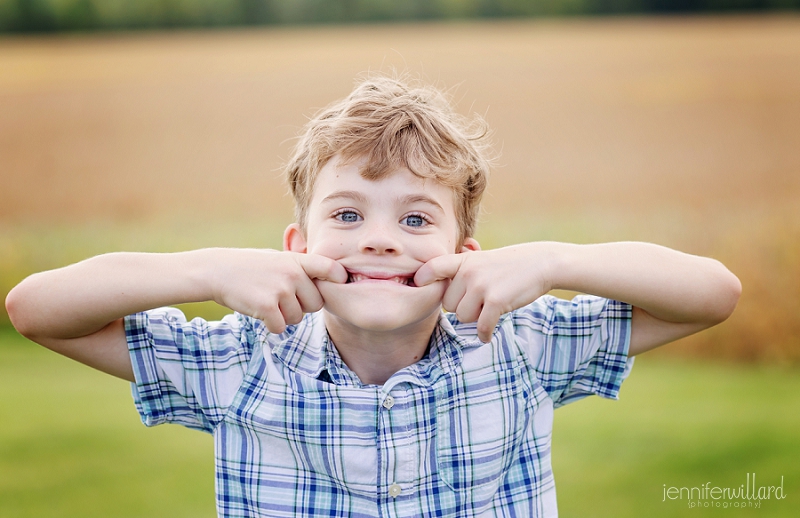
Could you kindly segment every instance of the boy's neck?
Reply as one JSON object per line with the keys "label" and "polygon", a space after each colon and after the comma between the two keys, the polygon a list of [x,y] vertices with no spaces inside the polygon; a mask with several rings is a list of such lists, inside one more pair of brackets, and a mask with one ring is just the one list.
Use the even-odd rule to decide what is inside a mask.
{"label": "boy's neck", "polygon": [[328,333],[344,362],[359,378],[363,384],[383,385],[394,373],[417,362],[424,356],[439,317],[439,311],[424,320],[410,326],[388,331],[372,331],[359,328],[323,310],[324,318]]}

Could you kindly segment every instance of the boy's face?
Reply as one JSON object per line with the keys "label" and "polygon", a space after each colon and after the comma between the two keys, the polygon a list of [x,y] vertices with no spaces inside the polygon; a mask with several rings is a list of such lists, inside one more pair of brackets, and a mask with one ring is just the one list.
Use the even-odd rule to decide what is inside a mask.
{"label": "boy's face", "polygon": [[[446,283],[438,282],[422,287],[413,286],[414,273],[427,261],[437,256],[456,252],[458,229],[454,208],[453,190],[432,180],[423,180],[403,167],[381,180],[367,180],[361,176],[359,162],[340,166],[336,156],[319,171],[309,208],[305,236],[295,223],[287,229],[284,241],[285,249],[322,255],[338,261],[349,273],[348,284],[316,281],[325,302],[325,308],[340,324],[371,331],[413,330],[415,326],[426,325],[437,318]],[[479,249],[477,242],[470,237],[458,251]]]}

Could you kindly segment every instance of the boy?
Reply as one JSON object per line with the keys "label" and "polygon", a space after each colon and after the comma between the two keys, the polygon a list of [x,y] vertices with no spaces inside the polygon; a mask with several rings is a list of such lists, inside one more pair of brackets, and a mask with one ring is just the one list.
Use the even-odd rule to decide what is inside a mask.
{"label": "boy", "polygon": [[[5,306],[20,333],[55,351],[133,383],[134,401],[146,425],[174,422],[215,434],[217,507],[220,516],[354,516],[556,516],[557,510],[549,450],[553,408],[592,393],[614,399],[632,364],[632,356],[723,321],[733,311],[740,292],[739,281],[718,262],[643,243],[587,245],[536,242],[483,252],[472,236],[488,169],[480,126],[470,126],[455,116],[439,92],[379,77],[361,82],[349,97],[326,108],[310,121],[287,168],[298,220],[284,232],[284,251],[212,249],[172,254],[109,254],[27,278],[8,295]],[[211,299],[237,312],[218,322],[188,321],[176,310],[156,307]],[[544,294],[555,287],[592,294],[564,302]]]}

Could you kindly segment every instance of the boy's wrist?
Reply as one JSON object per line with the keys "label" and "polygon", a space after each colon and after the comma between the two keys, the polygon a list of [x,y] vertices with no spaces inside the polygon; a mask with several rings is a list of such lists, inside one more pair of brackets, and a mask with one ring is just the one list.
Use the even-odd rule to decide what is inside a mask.
{"label": "boy's wrist", "polygon": [[221,267],[224,260],[222,256],[224,249],[214,248],[206,248],[177,253],[180,276],[184,278],[188,292],[186,297],[198,301],[213,301],[219,303],[222,282],[220,278]]}
{"label": "boy's wrist", "polygon": [[542,280],[545,290],[562,289],[566,290],[573,289],[571,280],[573,276],[571,274],[574,270],[576,261],[577,245],[559,242],[543,242],[530,243],[537,248],[535,255],[542,276]]}

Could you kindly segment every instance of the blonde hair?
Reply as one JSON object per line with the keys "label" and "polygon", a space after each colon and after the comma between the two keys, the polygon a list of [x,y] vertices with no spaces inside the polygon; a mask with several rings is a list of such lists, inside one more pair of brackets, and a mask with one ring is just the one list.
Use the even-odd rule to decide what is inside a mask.
{"label": "blonde hair", "polygon": [[306,125],[285,170],[295,203],[296,221],[304,231],[316,176],[325,164],[337,154],[343,164],[364,159],[361,175],[370,180],[380,179],[403,167],[421,178],[434,180],[454,190],[455,210],[459,228],[459,245],[474,234],[482,195],[486,187],[491,162],[487,126],[479,116],[467,119],[456,114],[443,94],[433,87],[407,84],[398,79],[382,76],[363,79],[349,96],[322,109]]}

